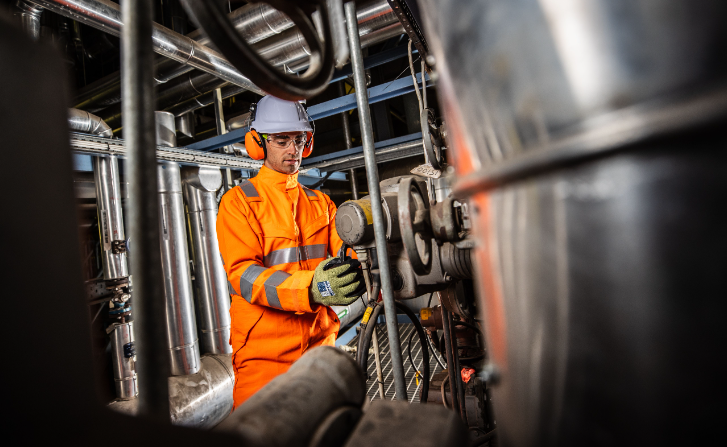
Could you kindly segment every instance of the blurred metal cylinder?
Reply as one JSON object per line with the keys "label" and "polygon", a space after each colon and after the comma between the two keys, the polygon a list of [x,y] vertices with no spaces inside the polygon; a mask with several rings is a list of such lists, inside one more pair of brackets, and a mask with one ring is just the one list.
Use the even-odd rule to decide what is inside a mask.
{"label": "blurred metal cylinder", "polygon": [[128,277],[129,273],[125,245],[125,236],[121,200],[120,179],[117,156],[101,157],[92,157],[96,193],[100,239],[103,261],[103,276],[105,280],[116,280]]}
{"label": "blurred metal cylinder", "polygon": [[[160,231],[162,266],[164,278],[164,285],[167,307],[166,317],[167,321],[167,337],[170,360],[171,375],[186,375],[195,373],[199,370],[200,358],[195,317],[185,222],[185,213],[182,195],[180,166],[174,162],[160,162],[158,166],[158,181],[160,200]],[[174,131],[174,116],[165,112],[156,112],[157,146],[175,147],[176,137]]]}
{"label": "blurred metal cylinder", "polygon": [[182,171],[185,198],[187,203],[187,218],[190,234],[195,283],[197,324],[200,336],[200,349],[203,354],[224,354],[233,352],[229,341],[231,320],[229,312],[230,300],[227,277],[219,250],[216,228],[217,207],[216,192],[222,185],[222,176],[219,168],[205,167],[184,167]]}
{"label": "blurred metal cylinder", "polygon": [[472,268],[471,249],[469,248],[457,248],[454,244],[447,242],[440,247],[440,257],[442,268],[446,273],[455,278],[460,279],[471,279],[473,270]]}
{"label": "blurred metal cylinder", "polygon": [[43,10],[44,9],[28,1],[22,0],[16,0],[13,15],[19,18],[21,28],[34,40],[38,40],[40,37],[41,29],[41,25],[40,21]]}
{"label": "blurred metal cylinder", "polygon": [[134,366],[135,362],[133,322],[126,323],[116,323],[112,324],[112,330],[110,333],[113,371],[116,394],[119,399],[123,400],[127,400],[135,398],[138,392],[137,385],[137,377]]}

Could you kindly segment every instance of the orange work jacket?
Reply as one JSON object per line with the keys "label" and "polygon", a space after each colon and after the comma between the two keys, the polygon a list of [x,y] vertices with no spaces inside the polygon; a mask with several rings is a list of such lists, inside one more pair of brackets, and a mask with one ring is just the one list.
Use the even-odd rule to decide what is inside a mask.
{"label": "orange work jacket", "polygon": [[335,255],[343,244],[335,229],[336,207],[327,195],[304,187],[297,182],[298,174],[286,175],[263,166],[256,177],[245,181],[225,194],[221,201],[216,225],[220,250],[227,274],[231,297],[231,333],[230,340],[233,350],[233,365],[235,369],[234,408],[238,406],[274,377],[287,371],[291,364],[309,349],[321,345],[334,345],[340,322],[331,307],[310,303],[309,290],[316,266],[330,255]]}

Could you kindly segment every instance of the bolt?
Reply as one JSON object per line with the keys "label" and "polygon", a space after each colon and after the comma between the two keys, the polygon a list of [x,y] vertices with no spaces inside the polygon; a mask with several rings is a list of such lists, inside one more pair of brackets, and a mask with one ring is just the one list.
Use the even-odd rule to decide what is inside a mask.
{"label": "bolt", "polygon": [[436,59],[434,55],[430,54],[428,54],[425,59],[425,60],[427,64],[428,65],[433,68],[436,64]]}

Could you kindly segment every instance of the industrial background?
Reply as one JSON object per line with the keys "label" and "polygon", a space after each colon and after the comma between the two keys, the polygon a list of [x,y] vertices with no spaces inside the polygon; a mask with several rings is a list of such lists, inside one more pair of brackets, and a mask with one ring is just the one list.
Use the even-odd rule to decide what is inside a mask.
{"label": "industrial background", "polygon": [[[3,281],[6,286],[4,379],[10,394],[5,427],[9,445],[66,444],[154,445],[463,446],[697,445],[722,436],[727,365],[724,360],[727,275],[727,165],[724,128],[727,117],[727,3],[717,0],[327,0],[250,2],[239,0],[3,0],[0,4],[0,132],[4,141]],[[315,149],[300,167],[299,183],[328,194],[338,207],[335,227],[362,263],[368,292],[352,305],[335,307],[342,325],[334,348],[316,348],[233,412],[229,288],[214,228],[221,196],[256,174],[262,163],[248,156],[244,143],[253,106],[265,94],[302,102],[315,125]]]}

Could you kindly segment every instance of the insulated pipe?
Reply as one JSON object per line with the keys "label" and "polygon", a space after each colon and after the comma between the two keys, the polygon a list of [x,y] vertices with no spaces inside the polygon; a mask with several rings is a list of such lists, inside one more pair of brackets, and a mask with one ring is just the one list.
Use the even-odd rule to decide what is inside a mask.
{"label": "insulated pipe", "polygon": [[[159,222],[161,241],[162,266],[166,301],[167,344],[171,375],[189,375],[199,371],[200,357],[195,317],[185,222],[185,213],[182,195],[181,173],[179,165],[174,162],[160,162],[157,169],[160,218]],[[166,112],[155,112],[157,133],[157,146],[176,147],[174,128],[174,116]]]}
{"label": "insulated pipe", "polygon": [[[221,55],[215,51],[189,38],[153,22],[152,37],[154,51],[181,63],[186,64],[257,93],[263,95],[264,93],[239,72]],[[123,28],[122,15],[119,6],[108,0],[33,0],[33,2],[61,15],[109,33],[115,36],[120,36]],[[153,61],[148,69],[153,72]]]}
{"label": "insulated pipe", "polygon": [[216,198],[216,192],[222,185],[221,169],[208,167],[183,167],[182,172],[184,194],[187,205],[187,220],[189,227],[195,280],[197,325],[200,337],[200,349],[203,354],[231,354],[233,349],[229,343],[231,322],[229,313],[230,301],[227,278],[220,253],[216,231],[216,220],[218,209]]}
{"label": "insulated pipe", "polygon": [[125,0],[122,4],[124,16],[129,20],[122,32],[122,92],[127,130],[125,137],[128,150],[128,160],[130,199],[130,233],[137,246],[131,265],[134,276],[135,325],[137,330],[139,390],[139,413],[160,423],[168,423],[169,417],[167,380],[168,363],[165,358],[165,326],[159,323],[165,318],[165,304],[159,297],[163,297],[162,272],[160,253],[156,248],[160,245],[159,230],[159,206],[156,199],[158,194],[153,105],[154,101],[153,77],[152,24],[152,3],[145,0]]}
{"label": "insulated pipe", "polygon": [[[350,128],[349,116],[348,112],[341,113],[343,133],[344,133],[345,147],[347,150],[352,148],[352,138]],[[352,192],[353,200],[359,200],[358,186],[356,180],[356,176],[355,169],[349,169],[349,180]],[[339,97],[345,96],[344,81],[339,81],[338,85]]]}
{"label": "insulated pipe", "polygon": [[[216,426],[230,414],[233,406],[234,373],[230,354],[224,355],[206,355],[201,358],[201,366],[199,372],[190,375],[169,377],[168,383],[170,418],[172,424],[203,429],[210,429]],[[138,412],[138,398],[126,401],[116,400],[109,404],[109,408],[119,412],[135,416]]]}
{"label": "insulated pipe", "polygon": [[135,356],[133,350],[134,339],[133,322],[127,322],[125,323],[114,323],[109,327],[111,340],[112,362],[115,388],[117,397],[122,400],[127,400],[134,399],[137,395],[137,376],[135,370]]}
{"label": "insulated pipe", "polygon": [[[327,416],[336,410],[346,407],[360,408],[365,398],[365,381],[360,369],[348,354],[337,348],[329,346],[320,346],[307,352],[291,366],[286,373],[277,377],[253,395],[215,429],[230,432],[242,438],[243,445],[268,446],[302,446],[309,445],[309,441]],[[344,424],[357,422],[342,419],[337,423]],[[353,429],[344,425],[340,429]]]}
{"label": "insulated pipe", "polygon": [[380,270],[383,298],[395,385],[397,399],[408,401],[400,342],[399,331],[390,270],[386,237],[385,219],[383,209],[375,153],[372,124],[368,102],[362,52],[360,46],[355,3],[350,1],[344,5],[346,17],[349,42],[351,49],[351,61],[356,91],[356,97],[359,113],[362,141],[369,192],[371,199],[376,245]]}
{"label": "insulated pipe", "polygon": [[13,15],[19,18],[21,27],[26,34],[36,41],[40,38],[41,28],[40,20],[43,10],[36,5],[26,0],[16,0]]}

